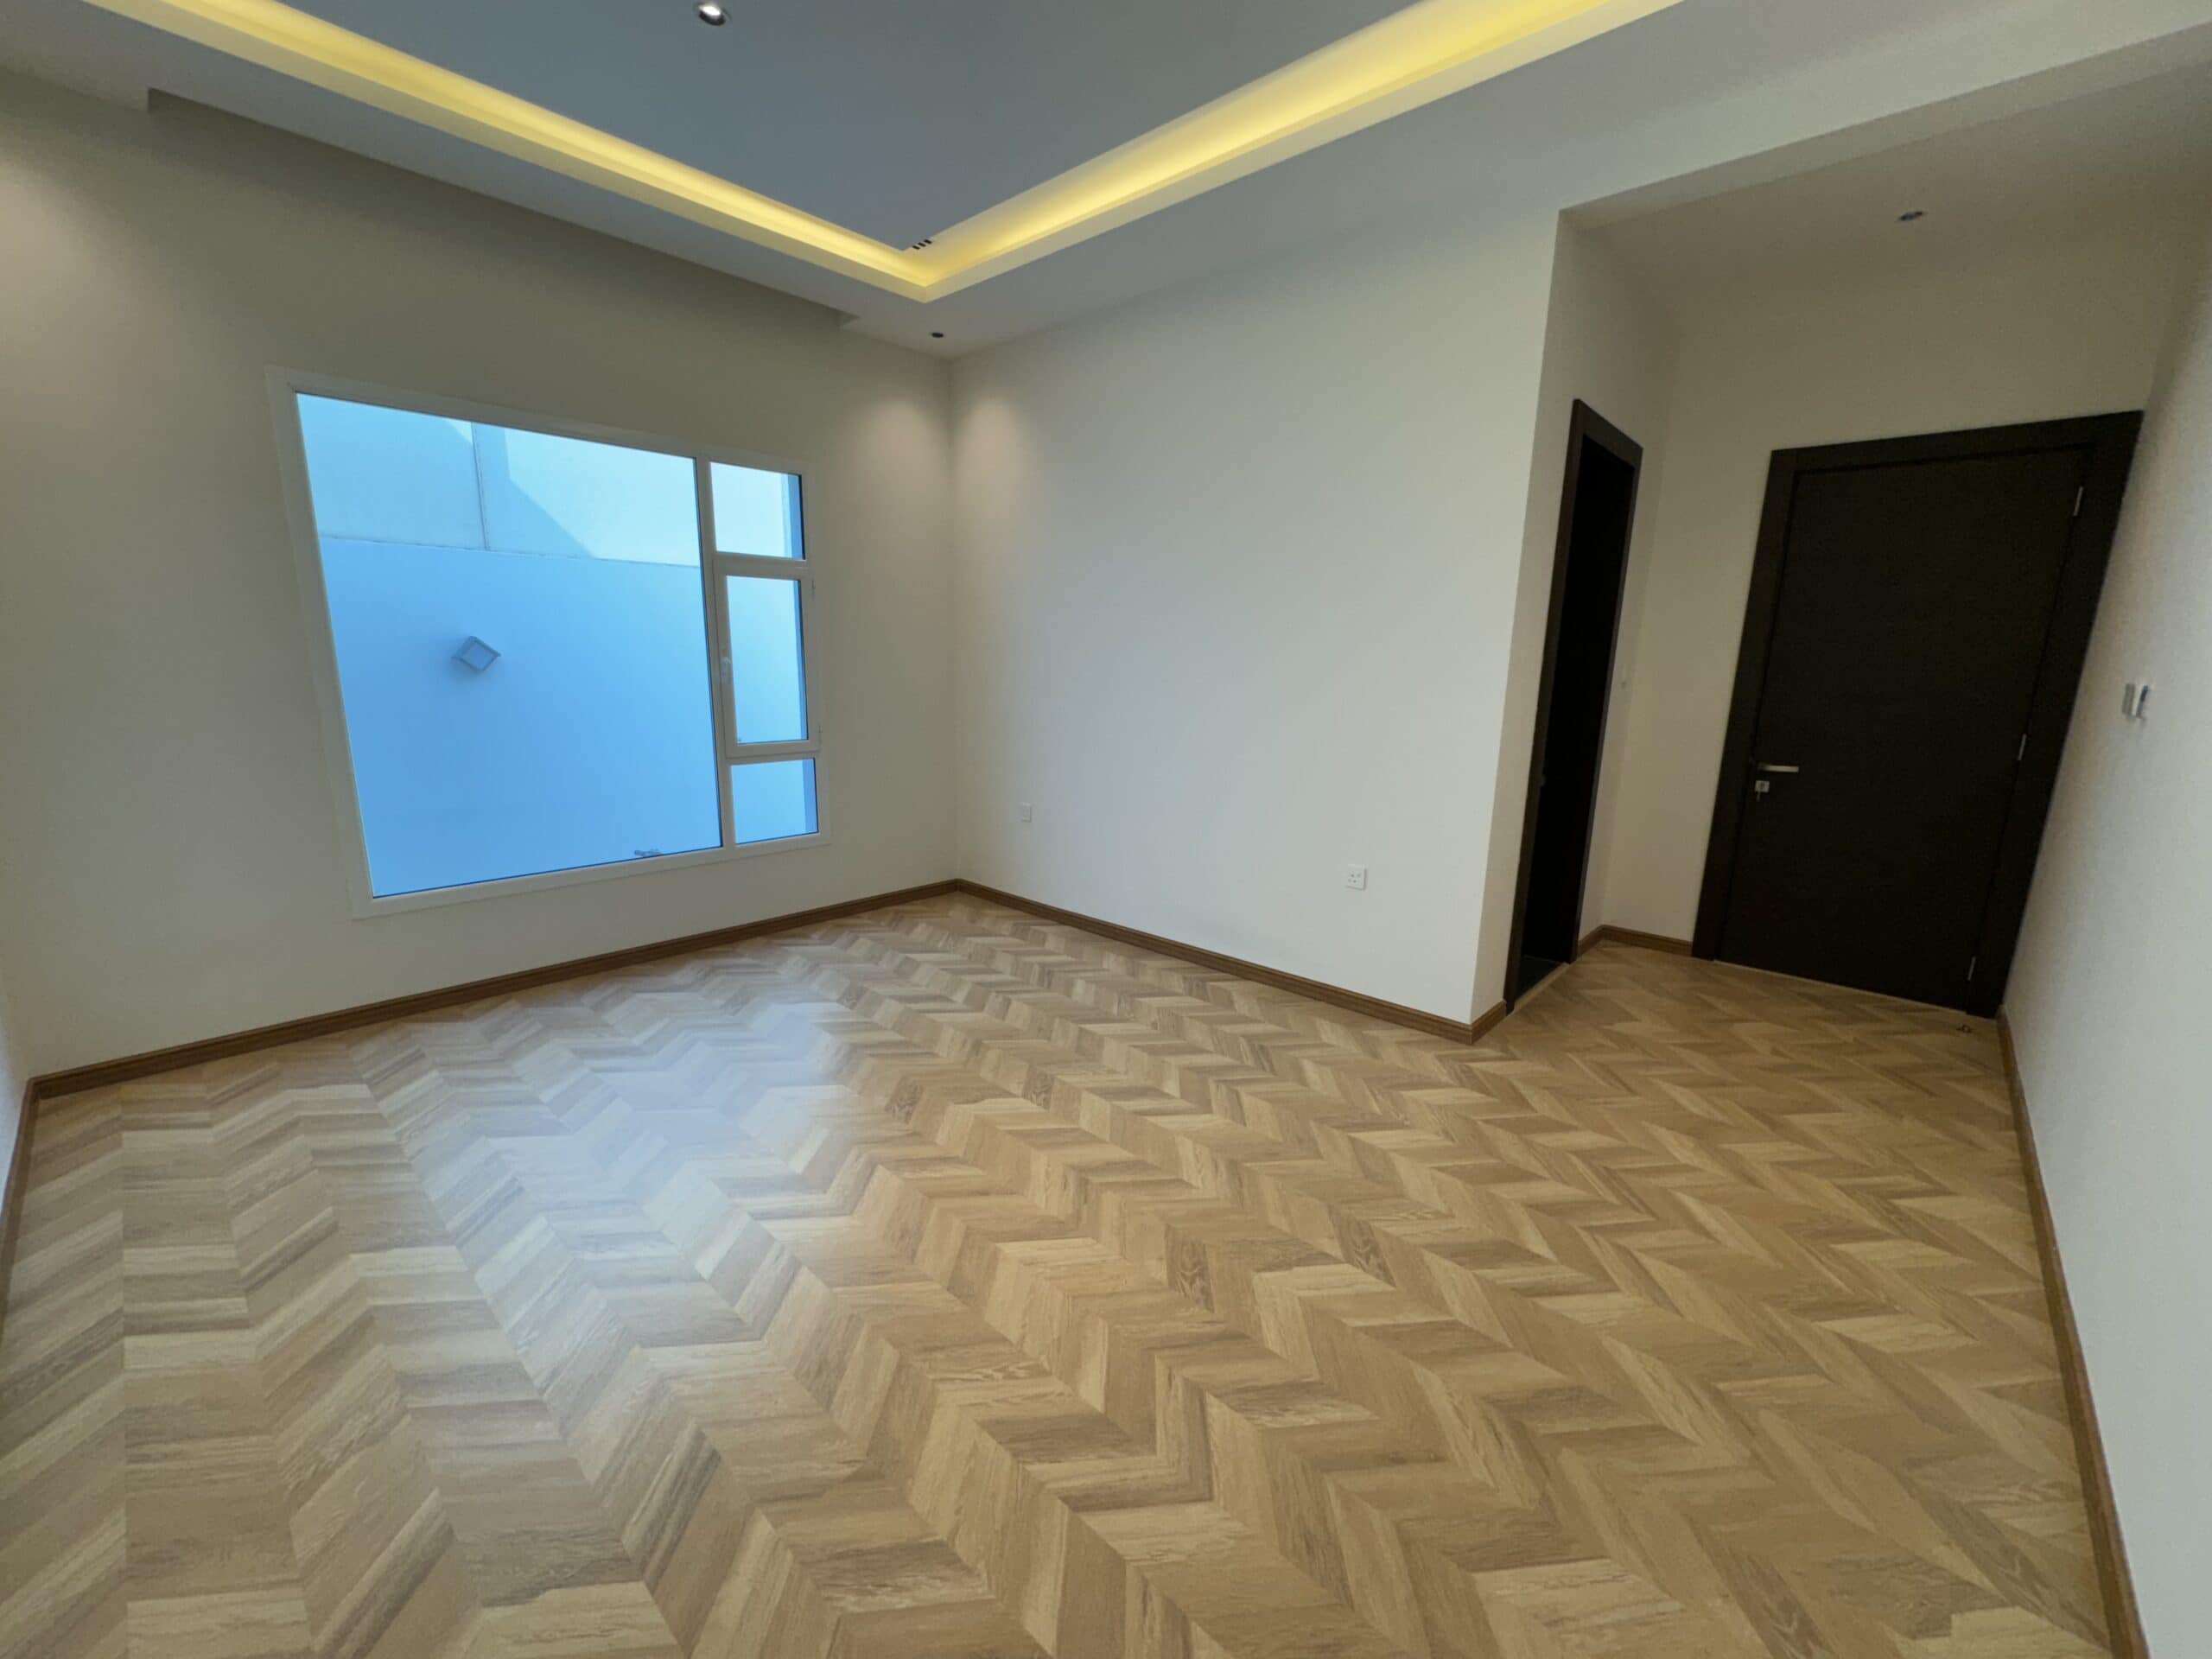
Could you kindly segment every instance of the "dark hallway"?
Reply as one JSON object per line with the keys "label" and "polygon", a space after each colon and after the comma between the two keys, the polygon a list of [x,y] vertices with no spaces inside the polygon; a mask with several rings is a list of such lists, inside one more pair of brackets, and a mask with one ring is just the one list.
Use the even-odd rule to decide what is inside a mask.
{"label": "dark hallway", "polygon": [[1579,941],[1605,718],[1641,457],[1639,448],[1585,405],[1576,404],[1563,491],[1558,563],[1554,570],[1543,684],[1540,693],[1529,820],[1524,834],[1511,995],[1518,997],[1574,956]]}

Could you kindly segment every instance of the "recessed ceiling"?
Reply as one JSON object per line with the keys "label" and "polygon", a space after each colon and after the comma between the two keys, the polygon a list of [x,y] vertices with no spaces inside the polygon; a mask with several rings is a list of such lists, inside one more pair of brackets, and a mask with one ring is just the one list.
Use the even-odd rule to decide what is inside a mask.
{"label": "recessed ceiling", "polygon": [[[229,112],[809,299],[855,330],[950,356],[1217,271],[1371,237],[1541,223],[1564,208],[1696,178],[1702,194],[2212,59],[2212,0],[1036,0],[1030,17],[1001,0],[726,0],[730,23],[705,28],[683,0],[298,0],[313,12],[273,0],[0,0],[0,65],[143,108],[156,124],[200,119],[175,100]],[[754,4],[794,40],[772,74],[728,61],[753,39]],[[1161,124],[1156,116],[1268,63],[1281,66]],[[454,67],[405,49],[447,50],[408,30],[458,30]],[[944,217],[1057,167],[1060,170],[946,227]],[[1154,126],[1070,167],[1065,158],[1150,121]]]}
{"label": "recessed ceiling", "polygon": [[728,24],[711,33],[696,21],[689,0],[294,0],[302,10],[721,177],[898,249],[932,235],[1390,14],[1408,0],[728,0]]}
{"label": "recessed ceiling", "polygon": [[[771,194],[757,182],[702,167],[541,101],[539,87],[521,93],[477,78],[449,58],[479,49],[493,0],[465,0],[466,27],[436,29],[413,13],[426,56],[282,0],[90,0],[96,7],[229,57],[911,298],[930,300],[1028,263],[1258,169],[1681,3],[1680,0],[1408,0],[1363,25],[990,205],[906,249]],[[652,130],[682,58],[658,32],[636,78],[611,76],[592,48],[616,16],[634,16],[635,6],[620,13],[565,10],[561,16],[587,37],[561,41],[581,64],[547,49],[486,60],[507,83],[523,86],[561,67],[555,95],[576,100],[594,79],[621,89],[619,108],[632,129]],[[692,92],[687,141],[749,168],[760,165],[762,149],[708,143],[705,136],[734,118],[710,76]],[[1232,71],[1223,61],[1162,78],[1177,102]],[[518,39],[552,27],[551,6],[508,13],[499,26]],[[719,49],[723,33],[677,12],[696,52]],[[1328,0],[1292,0],[1288,10],[1311,35]],[[1135,119],[1141,99],[1125,96],[1111,129]],[[1270,30],[1274,60],[1296,48],[1297,37]],[[1054,137],[1030,173],[1065,146]],[[828,174],[809,163],[817,195]],[[804,132],[778,151],[788,163]]]}

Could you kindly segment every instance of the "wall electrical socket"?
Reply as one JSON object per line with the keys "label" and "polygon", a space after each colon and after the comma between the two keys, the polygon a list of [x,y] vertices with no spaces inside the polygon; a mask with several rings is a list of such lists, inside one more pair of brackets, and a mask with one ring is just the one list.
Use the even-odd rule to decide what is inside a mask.
{"label": "wall electrical socket", "polygon": [[1032,804],[1027,801],[1017,804],[1017,813],[1019,821],[1027,824],[1033,821],[1033,808]]}
{"label": "wall electrical socket", "polygon": [[1368,885],[1368,869],[1366,866],[1355,865],[1346,868],[1345,885],[1348,889],[1364,891]]}

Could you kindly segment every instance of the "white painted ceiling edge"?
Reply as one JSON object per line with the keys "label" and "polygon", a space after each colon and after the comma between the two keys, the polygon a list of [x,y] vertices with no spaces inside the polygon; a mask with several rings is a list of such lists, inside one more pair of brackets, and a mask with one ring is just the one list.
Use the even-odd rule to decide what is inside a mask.
{"label": "white painted ceiling edge", "polygon": [[126,101],[147,87],[235,112],[830,306],[862,333],[955,356],[1233,265],[1276,258],[1414,207],[1465,217],[1530,204],[1624,217],[2212,58],[2212,0],[1882,0],[1838,6],[1802,0],[1690,0],[1572,49],[1166,208],[998,277],[925,305],[99,11],[75,0],[0,0],[0,63]]}
{"label": "white painted ceiling edge", "polygon": [[[1566,216],[1679,321],[1783,294],[1895,280],[1903,271],[1967,268],[1994,258],[2082,240],[2139,238],[2153,226],[2192,224],[2212,207],[2212,63],[2201,63],[1898,142],[1889,147],[1652,209],[1652,193],[1592,206]],[[1802,162],[1822,148],[1805,145],[1786,158]],[[1909,210],[1924,218],[1899,224]]]}

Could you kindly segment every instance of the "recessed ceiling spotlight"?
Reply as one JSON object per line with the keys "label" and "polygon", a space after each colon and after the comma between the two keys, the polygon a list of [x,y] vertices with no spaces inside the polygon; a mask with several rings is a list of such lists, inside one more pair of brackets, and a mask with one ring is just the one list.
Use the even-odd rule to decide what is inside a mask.
{"label": "recessed ceiling spotlight", "polygon": [[1928,217],[1925,210],[1913,209],[1898,215],[1898,223],[1912,223]]}
{"label": "recessed ceiling spotlight", "polygon": [[701,0],[695,9],[700,20],[712,26],[721,26],[728,21],[728,14],[723,5],[717,3],[717,0]]}

